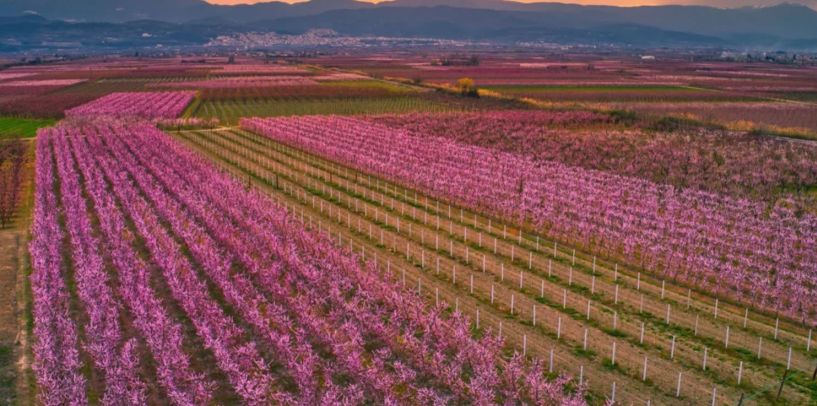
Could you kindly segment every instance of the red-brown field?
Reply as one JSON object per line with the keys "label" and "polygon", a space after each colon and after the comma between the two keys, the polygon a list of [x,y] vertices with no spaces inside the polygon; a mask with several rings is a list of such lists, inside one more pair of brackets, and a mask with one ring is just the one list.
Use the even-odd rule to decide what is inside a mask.
{"label": "red-brown field", "polygon": [[754,126],[771,128],[786,129],[808,133],[817,133],[817,104],[806,102],[767,101],[742,103],[735,102],[713,103],[665,103],[661,102],[629,104],[615,103],[616,107],[657,115],[673,115],[693,117],[700,120],[709,122],[722,123],[729,126],[747,129]]}

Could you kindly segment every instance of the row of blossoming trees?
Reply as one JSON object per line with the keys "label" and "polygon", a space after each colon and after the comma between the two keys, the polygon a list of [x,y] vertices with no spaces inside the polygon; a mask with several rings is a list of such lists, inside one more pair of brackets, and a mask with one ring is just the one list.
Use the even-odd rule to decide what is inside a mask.
{"label": "row of blossoming trees", "polygon": [[[429,308],[421,297],[404,290],[374,266],[335,246],[329,236],[308,230],[266,196],[246,187],[145,121],[84,115],[40,132],[37,142],[35,211],[31,246],[34,329],[34,364],[40,402],[47,405],[88,403],[92,392],[106,404],[146,404],[153,389],[175,404],[204,405],[227,393],[247,404],[386,404],[497,403],[584,404],[584,389],[572,387],[567,378],[548,379],[541,362],[531,362],[518,355],[508,359],[502,357],[503,342],[495,334],[473,335],[470,322],[460,312],[448,313],[443,305]],[[197,359],[203,351],[215,362],[210,366]]]}
{"label": "row of blossoming trees", "polygon": [[690,188],[682,189],[645,180],[547,161],[537,161],[522,154],[509,153],[432,136],[421,136],[358,119],[340,117],[314,116],[301,118],[243,119],[242,127],[280,141],[438,194],[465,205],[481,209],[531,225],[541,232],[563,240],[571,241],[597,253],[627,258],[650,270],[694,284],[718,295],[727,295],[763,309],[781,311],[792,317],[813,322],[817,312],[817,217],[778,206],[772,208],[761,202]]}
{"label": "row of blossoming trees", "polygon": [[417,136],[438,137],[526,156],[537,161],[555,161],[574,166],[643,179],[680,188],[692,188],[773,203],[796,204],[805,207],[814,202],[808,191],[817,181],[817,145],[737,132],[727,132],[703,128],[672,131],[645,131],[635,127],[617,128],[611,116],[585,111],[492,111],[476,112],[418,113],[372,116],[366,119],[394,128],[406,130]]}
{"label": "row of blossoming trees", "polygon": [[146,119],[167,119],[179,117],[195,97],[195,91],[180,91],[178,92],[116,92],[65,111],[65,116],[70,118],[102,116],[127,117],[138,117]]}

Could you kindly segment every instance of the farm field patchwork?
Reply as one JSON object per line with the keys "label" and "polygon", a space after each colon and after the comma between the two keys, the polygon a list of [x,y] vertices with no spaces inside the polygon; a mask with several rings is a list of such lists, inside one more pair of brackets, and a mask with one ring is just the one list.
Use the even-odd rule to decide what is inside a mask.
{"label": "farm field patchwork", "polygon": [[[723,62],[716,63],[690,62],[671,57],[664,61],[645,63],[620,58],[593,60],[577,57],[575,61],[514,55],[481,55],[477,66],[440,66],[444,58],[421,58],[413,55],[398,57],[379,55],[366,57],[357,56],[318,59],[327,66],[366,72],[372,75],[422,83],[451,84],[464,77],[472,79],[478,88],[515,97],[527,96],[546,103],[579,104],[604,108],[649,111],[653,103],[674,104],[673,113],[682,114],[687,111],[703,120],[714,118],[716,123],[743,129],[778,127],[788,130],[783,132],[801,136],[804,128],[811,138],[817,133],[810,121],[812,105],[794,106],[774,103],[770,111],[739,105],[743,103],[762,103],[784,99],[809,102],[809,95],[817,91],[814,84],[817,78],[813,69],[751,63]],[[708,105],[712,107],[712,114],[707,111]]]}
{"label": "farm field patchwork", "polygon": [[[0,73],[0,240],[13,243],[0,251],[0,279],[14,291],[14,301],[0,301],[0,398],[27,404],[253,404],[541,404],[782,405],[815,403],[817,260],[817,144],[807,139],[817,133],[811,121],[814,70],[763,63],[712,62],[564,53],[554,58],[501,52],[470,55],[397,51],[390,53],[275,55],[189,58],[111,57],[14,67]],[[30,94],[7,90],[2,83],[25,83]]]}
{"label": "farm field patchwork", "polygon": [[[809,215],[798,216],[786,207],[775,207],[770,211],[765,204],[740,200],[692,189],[678,189],[650,182],[567,166],[557,162],[534,162],[521,156],[453,143],[439,138],[421,138],[353,118],[312,116],[303,118],[242,119],[241,128],[258,132],[281,142],[314,151],[318,154],[428,190],[470,207],[485,209],[498,216],[530,224],[537,231],[606,255],[619,256],[652,271],[768,310],[782,312],[796,319],[811,322],[817,313],[811,298],[817,294],[817,285],[809,271],[817,259],[809,248],[817,238],[814,227],[817,217]],[[774,277],[763,277],[769,270],[774,270]],[[790,294],[781,301],[783,290]]]}
{"label": "farm field patchwork", "polygon": [[[310,71],[301,67],[266,64],[227,65],[203,59],[194,65],[179,59],[152,60],[144,61],[114,58],[110,59],[51,65],[12,68],[0,73],[0,114],[18,116],[46,118],[62,118],[64,111],[115,92],[126,92],[156,90],[155,86],[167,85],[180,82],[204,81],[211,78],[240,77],[251,75],[313,75]],[[24,83],[26,87],[9,87],[15,83]]]}
{"label": "farm field patchwork", "polygon": [[[420,296],[383,276],[372,261],[365,263],[333,243],[330,235],[306,230],[296,215],[211,165],[147,123],[98,120],[94,123],[66,124],[39,134],[34,237],[32,244],[34,308],[34,369],[40,385],[39,399],[47,404],[127,397],[140,404],[155,396],[169,396],[173,402],[322,403],[406,402],[410,403],[522,401],[537,403],[583,404],[581,389],[569,389],[565,378],[547,379],[541,362],[530,363],[520,355],[502,357],[502,339],[489,334],[473,334],[460,312],[446,313],[443,307],[426,306]],[[134,320],[126,326],[118,321],[126,314]],[[59,255],[63,244],[69,256]]]}
{"label": "farm field patchwork", "polygon": [[[624,269],[609,263],[602,265],[590,256],[577,260],[562,246],[551,255],[551,242],[531,236],[516,238],[514,229],[503,229],[499,222],[490,225],[489,218],[467,211],[447,211],[445,204],[389,182],[343,167],[247,132],[183,132],[179,136],[223,162],[253,184],[267,184],[274,195],[288,195],[292,204],[339,233],[338,239],[353,244],[368,255],[381,255],[380,262],[389,260],[389,267],[407,263],[406,279],[409,286],[420,277],[422,289],[439,289],[440,296],[465,308],[467,302],[473,318],[478,306],[484,324],[504,322],[503,331],[515,331],[517,349],[525,345],[547,360],[553,347],[560,366],[577,375],[583,373],[594,393],[609,394],[611,379],[618,382],[619,396],[646,401],[638,384],[643,374],[644,350],[648,351],[651,384],[659,383],[667,397],[652,397],[672,404],[679,372],[683,375],[686,402],[691,395],[703,400],[711,396],[711,388],[694,371],[700,368],[702,347],[709,346],[706,370],[726,377],[736,372],[737,363],[747,362],[742,379],[744,385],[755,372],[755,382],[774,381],[774,369],[765,364],[749,368],[751,358],[738,351],[726,356],[715,348],[719,347],[726,353],[742,348],[751,354],[759,337],[764,337],[766,350],[778,354],[778,362],[786,363],[786,345],[772,344],[771,330],[742,327],[744,312],[734,308],[732,316],[721,301],[719,316],[712,317],[712,301],[700,297],[689,303],[686,290],[669,293],[659,281],[650,281],[633,271],[625,277]],[[591,363],[610,361],[609,352],[614,341],[618,341],[618,363],[624,376],[602,377]],[[654,368],[663,362],[649,352],[657,353],[687,367]],[[724,324],[730,317],[733,321],[729,350],[723,348]],[[671,307],[671,321],[665,326],[665,310]],[[640,332],[640,321],[646,321],[646,333]],[[804,356],[802,366],[807,374],[809,362]],[[575,348],[582,357],[571,360]],[[804,330],[800,338],[795,340],[805,345]],[[498,320],[489,318],[498,309]],[[583,335],[583,329],[588,328],[589,337]]]}
{"label": "farm field patchwork", "polygon": [[145,91],[145,82],[139,81],[102,81],[87,81],[71,87],[53,90],[40,94],[32,94],[28,92],[21,94],[17,92],[0,98],[0,113],[8,115],[38,118],[62,118],[66,110],[115,92]]}

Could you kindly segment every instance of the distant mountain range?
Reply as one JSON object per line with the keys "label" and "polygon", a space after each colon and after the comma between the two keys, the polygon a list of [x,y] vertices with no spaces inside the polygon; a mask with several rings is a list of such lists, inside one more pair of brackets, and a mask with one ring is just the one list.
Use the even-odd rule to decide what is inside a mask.
{"label": "distant mountain range", "polygon": [[318,14],[329,10],[368,8],[375,7],[372,3],[368,3],[351,0],[315,0],[294,4],[279,2],[258,3],[253,5],[219,6],[208,3],[202,0],[0,0],[0,15],[7,16],[19,15],[23,13],[35,13],[47,18],[83,22],[123,22],[146,19],[179,23],[212,18],[221,18],[239,23],[243,23],[257,20]]}
{"label": "distant mountain range", "polygon": [[294,4],[275,2],[236,6],[217,6],[198,0],[0,0],[0,36],[0,45],[54,41],[86,41],[90,38],[130,38],[127,32],[151,35],[122,41],[131,45],[161,40],[165,43],[205,42],[213,36],[241,32],[274,32],[299,34],[315,28],[330,28],[343,35],[365,36],[433,37],[451,39],[501,41],[527,41],[644,46],[719,46],[735,48],[752,47],[817,50],[817,11],[805,6],[789,4],[767,7],[728,9],[698,6],[613,7],[549,3],[522,3],[499,0],[398,0],[377,5],[351,0],[316,0]]}

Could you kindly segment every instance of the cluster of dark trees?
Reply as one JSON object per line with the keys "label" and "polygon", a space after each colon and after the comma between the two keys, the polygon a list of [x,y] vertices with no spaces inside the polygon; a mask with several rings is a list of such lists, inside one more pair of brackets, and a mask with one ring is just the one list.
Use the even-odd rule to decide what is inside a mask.
{"label": "cluster of dark trees", "polygon": [[480,60],[477,55],[466,56],[460,55],[451,55],[453,56],[443,57],[438,60],[431,63],[432,65],[441,66],[479,66]]}

